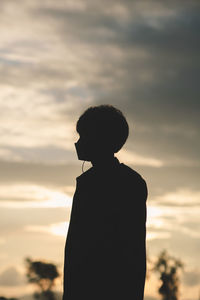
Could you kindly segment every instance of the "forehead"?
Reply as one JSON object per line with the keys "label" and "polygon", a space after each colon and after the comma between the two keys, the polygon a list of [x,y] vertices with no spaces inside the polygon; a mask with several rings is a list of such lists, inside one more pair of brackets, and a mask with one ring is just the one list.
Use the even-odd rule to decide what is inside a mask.
{"label": "forehead", "polygon": [[96,142],[100,140],[102,140],[102,136],[96,132],[94,131],[90,132],[89,131],[85,132],[79,132],[80,139],[87,141],[91,141]]}

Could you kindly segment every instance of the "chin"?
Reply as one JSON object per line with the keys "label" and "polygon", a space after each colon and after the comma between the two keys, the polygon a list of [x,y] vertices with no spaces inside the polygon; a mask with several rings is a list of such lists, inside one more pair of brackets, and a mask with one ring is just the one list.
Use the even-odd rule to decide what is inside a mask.
{"label": "chin", "polygon": [[79,160],[91,162],[91,159],[87,157],[85,157],[79,156],[78,158]]}

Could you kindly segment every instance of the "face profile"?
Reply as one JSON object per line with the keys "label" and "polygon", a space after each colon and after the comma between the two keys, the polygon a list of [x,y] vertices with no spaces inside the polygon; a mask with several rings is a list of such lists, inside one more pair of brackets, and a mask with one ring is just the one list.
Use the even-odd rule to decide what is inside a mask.
{"label": "face profile", "polygon": [[74,143],[76,150],[77,156],[79,160],[87,161],[91,161],[91,149],[90,145],[91,147],[91,142],[90,142],[86,139],[85,139],[82,137],[80,137],[78,141],[75,143]]}
{"label": "face profile", "polygon": [[80,135],[80,136],[77,142],[75,143],[74,143],[78,159],[81,160],[90,162],[96,158],[100,157],[104,157],[109,155],[109,149],[107,149],[105,148],[105,144],[100,141],[100,140],[92,138],[92,137]]}

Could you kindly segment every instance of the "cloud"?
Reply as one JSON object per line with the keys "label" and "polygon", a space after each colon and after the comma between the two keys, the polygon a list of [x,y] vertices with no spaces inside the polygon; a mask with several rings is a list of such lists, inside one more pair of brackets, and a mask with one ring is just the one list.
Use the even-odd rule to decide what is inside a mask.
{"label": "cloud", "polygon": [[[0,206],[3,207],[21,208],[38,207],[60,207],[71,206],[72,199],[66,194],[58,190],[43,187],[45,186],[30,184],[11,184],[9,185],[1,185],[0,200]],[[66,189],[67,191],[67,186]]]}
{"label": "cloud", "polygon": [[32,232],[36,232],[48,234],[52,234],[58,236],[63,236],[65,237],[68,230],[69,224],[69,222],[59,222],[61,223],[57,223],[51,224],[47,226],[43,225],[44,226],[36,225],[29,225],[25,226],[24,230],[31,233]]}
{"label": "cloud", "polygon": [[183,275],[183,282],[188,286],[192,286],[199,285],[200,281],[200,272],[197,268],[196,270],[192,270],[184,272]]}
{"label": "cloud", "polygon": [[71,194],[75,188],[70,186],[65,188],[65,192],[63,192],[57,189],[48,188],[40,185],[28,184],[18,184],[2,185],[1,186],[0,205],[2,213],[0,228],[2,237],[1,244],[6,244],[8,240],[8,236],[19,235],[28,228],[30,232],[35,231],[36,228],[39,232],[54,233],[64,231],[66,226],[62,222],[69,221],[72,202],[72,197],[66,193],[68,190]]}
{"label": "cloud", "polygon": [[[150,249],[158,248],[170,248],[172,252],[178,253],[178,248],[182,253],[182,255],[189,253],[196,253],[198,248],[200,233],[199,215],[200,211],[199,202],[199,191],[195,191],[197,192],[181,189],[183,190],[174,191],[173,193],[169,193],[162,195],[157,196],[152,199],[148,199],[147,206],[147,239]],[[184,246],[186,240],[188,241],[188,247]],[[181,250],[181,244],[184,248],[184,250]],[[195,257],[194,255],[193,264],[195,261]]]}
{"label": "cloud", "polygon": [[9,267],[0,273],[0,285],[3,286],[14,286],[23,285],[26,281],[23,275],[13,266]]}
{"label": "cloud", "polygon": [[164,230],[161,232],[148,231],[146,237],[147,241],[155,239],[161,240],[164,239],[168,239],[172,236],[171,235],[169,232],[165,232]]}
{"label": "cloud", "polygon": [[158,196],[154,199],[158,204],[168,206],[179,206],[184,207],[186,206],[191,207],[193,206],[198,207],[200,204],[199,200],[200,196],[200,191],[198,191],[188,190],[187,188],[183,188],[173,192],[171,192],[161,196]]}
{"label": "cloud", "polygon": [[5,244],[6,241],[4,241],[6,240],[1,238],[0,240],[0,244]]}
{"label": "cloud", "polygon": [[[39,228],[51,226],[51,224],[56,224],[69,221],[70,217],[70,208],[39,208],[41,207],[35,208],[13,208],[1,208],[2,213],[2,217],[0,227],[2,239],[3,243],[2,246],[7,245],[10,239],[16,237],[20,238],[20,237],[26,229],[27,226],[31,226],[32,229],[34,225]],[[14,249],[9,249],[12,250]]]}
{"label": "cloud", "polygon": [[[157,201],[162,200],[162,195],[167,195],[172,193],[174,194],[180,191],[187,190],[193,194],[194,193],[199,192],[199,180],[198,180],[200,173],[200,168],[197,166],[186,166],[172,165],[170,166],[166,165],[160,168],[155,168],[144,166],[146,167],[137,166],[135,167],[146,179],[149,190],[149,199],[154,199],[156,197]],[[188,199],[188,203],[191,203],[190,199]],[[133,167],[134,169],[134,164]]]}
{"label": "cloud", "polygon": [[10,184],[19,183],[32,183],[36,184],[40,186],[43,185],[52,188],[60,186],[64,188],[64,189],[68,186],[75,186],[76,182],[76,178],[81,172],[81,164],[78,160],[76,164],[70,163],[60,163],[62,164],[55,163],[51,164],[47,163],[46,164],[38,162],[33,163],[29,161],[26,162],[0,161],[1,170],[0,179],[1,184],[6,183]]}
{"label": "cloud", "polygon": [[117,157],[122,161],[127,164],[138,165],[148,166],[157,167],[161,167],[163,166],[163,162],[155,158],[148,157],[144,157],[141,155],[136,154],[128,150],[121,149],[119,153],[116,154],[116,158]]}
{"label": "cloud", "polygon": [[[64,149],[71,149],[73,146],[73,141],[75,138],[75,126],[67,116],[65,122],[60,122],[58,112],[61,106],[67,111],[67,104],[65,105],[51,101],[51,98],[46,96],[40,92],[23,89],[10,89],[3,88],[1,92],[2,102],[1,107],[4,112],[2,118],[3,125],[1,128],[1,135],[2,137],[1,142],[2,146],[7,146],[19,148],[19,152],[22,147],[28,148],[35,147],[44,147],[53,144],[55,148],[59,146]],[[15,98],[15,104],[13,104],[13,98]]]}

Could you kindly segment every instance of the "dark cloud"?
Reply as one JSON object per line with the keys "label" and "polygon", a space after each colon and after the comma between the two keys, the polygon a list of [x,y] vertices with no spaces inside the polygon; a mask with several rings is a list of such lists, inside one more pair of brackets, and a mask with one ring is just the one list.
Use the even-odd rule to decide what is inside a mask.
{"label": "dark cloud", "polygon": [[162,198],[163,195],[167,193],[172,193],[179,189],[187,189],[195,191],[199,191],[199,185],[198,180],[200,171],[199,167],[189,166],[188,167],[174,166],[169,167],[164,167],[159,168],[145,167],[136,167],[135,169],[141,173],[147,181],[149,189],[149,194],[152,198],[155,196],[159,196]]}
{"label": "dark cloud", "polygon": [[200,272],[197,270],[192,270],[194,271],[190,271],[184,272],[183,277],[183,282],[188,286],[192,286],[199,285],[200,281]]}
{"label": "dark cloud", "polygon": [[15,267],[10,267],[8,268],[2,272],[1,271],[0,278],[0,286],[17,286],[25,284],[26,282],[25,276],[24,276],[20,273],[18,271]]}
{"label": "dark cloud", "polygon": [[[122,19],[116,16],[114,2],[106,6],[94,7],[90,2],[86,2],[87,10],[78,10],[58,8],[50,6],[35,8],[39,18],[46,18],[47,22],[53,22],[55,30],[60,37],[60,41],[67,50],[73,42],[75,51],[82,47],[82,52],[76,52],[85,62],[84,76],[83,80],[93,96],[94,104],[111,103],[122,109],[130,120],[131,126],[136,124],[138,131],[138,139],[135,135],[136,150],[146,152],[160,156],[173,163],[180,158],[180,164],[188,160],[188,163],[195,163],[198,159],[199,147],[198,136],[199,118],[198,114],[199,108],[199,87],[198,83],[199,73],[199,51],[200,45],[198,37],[199,20],[198,15],[199,3],[195,1],[179,6],[180,2],[176,0],[173,5],[168,4],[159,4],[154,0],[149,4],[144,0],[142,7],[133,2],[125,1],[122,6],[130,12]],[[175,11],[170,14],[167,9],[167,5]],[[84,48],[87,48],[90,55],[85,56]],[[149,22],[153,19],[156,23]],[[139,128],[144,128],[142,133]]]}
{"label": "dark cloud", "polygon": [[[60,187],[75,186],[76,182],[75,178],[82,173],[82,162],[78,161],[73,164],[65,163],[67,164],[59,164],[53,163],[53,164],[38,162],[39,163],[27,162],[19,162],[1,161],[0,164],[1,169],[0,178],[1,184],[28,183],[33,183],[50,187]],[[197,191],[199,190],[199,178],[200,168],[193,166],[184,166],[186,167],[174,166],[156,168],[145,166],[139,166],[129,165],[134,169],[140,173],[146,180],[148,185],[150,198],[157,196],[163,196],[164,194],[173,192],[179,189],[188,188],[186,189]],[[88,163],[83,169],[86,170],[92,166]],[[16,198],[20,198],[19,194]]]}
{"label": "dark cloud", "polygon": [[72,164],[48,164],[25,162],[19,162],[1,161],[1,171],[0,178],[1,183],[11,183],[24,182],[28,183],[33,182],[39,184],[50,186],[62,186],[75,185],[75,178],[80,175],[81,171],[81,164],[77,163],[76,165]]}

